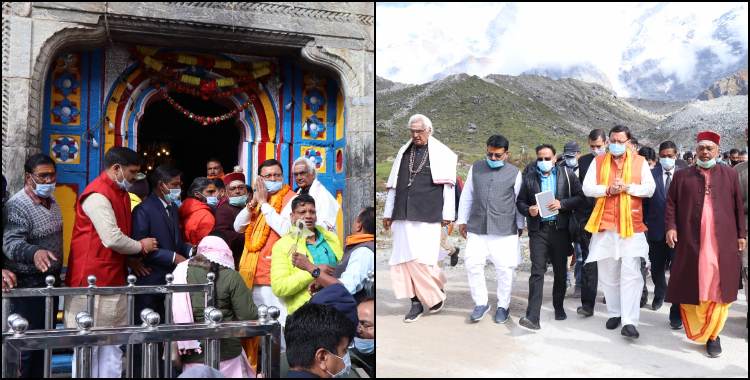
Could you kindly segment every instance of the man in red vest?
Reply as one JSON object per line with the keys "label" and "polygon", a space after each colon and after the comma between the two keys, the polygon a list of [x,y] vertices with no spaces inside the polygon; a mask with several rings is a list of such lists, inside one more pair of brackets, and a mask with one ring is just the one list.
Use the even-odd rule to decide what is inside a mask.
{"label": "man in red vest", "polygon": [[[140,168],[140,159],[135,151],[123,147],[115,147],[106,152],[105,159],[105,171],[87,186],[80,196],[76,205],[76,215],[71,244],[66,282],[69,287],[88,287],[87,276],[92,275],[96,276],[96,286],[125,286],[127,276],[126,259],[127,255],[147,254],[157,249],[157,241],[153,238],[147,238],[137,241],[130,238],[132,223],[130,201],[128,190]],[[124,295],[96,296],[93,313],[94,325],[98,327],[122,326],[127,325],[126,296]],[[118,346],[101,346],[93,348],[92,377],[121,377],[122,367],[122,352]],[[65,328],[76,328],[75,317],[78,312],[86,310],[86,296],[76,296],[65,298]]]}

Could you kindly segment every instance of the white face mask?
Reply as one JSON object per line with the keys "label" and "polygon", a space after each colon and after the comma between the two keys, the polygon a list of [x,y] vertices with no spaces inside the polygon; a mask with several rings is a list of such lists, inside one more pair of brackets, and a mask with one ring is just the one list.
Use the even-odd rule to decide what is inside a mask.
{"label": "white face mask", "polygon": [[122,181],[117,180],[117,175],[116,178],[115,176],[117,185],[123,190],[128,192],[132,185],[133,184],[128,181],[127,181],[124,175],[124,168],[123,170],[121,166],[120,168],[120,172],[121,171],[123,177]]}
{"label": "white face mask", "polygon": [[345,365],[340,371],[335,374],[330,373],[326,368],[326,371],[331,377],[338,378],[344,377],[348,375],[351,369],[351,361],[348,350],[347,352],[343,358],[339,356],[329,352],[332,355],[341,360],[342,360]]}

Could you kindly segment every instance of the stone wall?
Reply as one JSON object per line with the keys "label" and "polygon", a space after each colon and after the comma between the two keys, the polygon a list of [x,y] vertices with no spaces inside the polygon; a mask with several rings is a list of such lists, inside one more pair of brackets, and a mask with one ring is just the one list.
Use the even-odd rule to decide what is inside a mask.
{"label": "stone wall", "polygon": [[176,2],[164,3],[140,2],[76,2],[64,3],[42,2],[5,2],[3,6],[3,68],[2,75],[3,101],[2,170],[9,183],[9,192],[17,191],[23,184],[23,163],[26,158],[40,149],[42,96],[45,78],[53,58],[62,52],[78,48],[106,46],[117,42],[214,49],[229,53],[254,53],[260,48],[281,54],[294,54],[310,63],[324,68],[336,74],[344,90],[346,106],[347,143],[346,156],[347,188],[345,199],[347,234],[352,218],[361,207],[372,205],[374,192],[374,3],[262,3]]}

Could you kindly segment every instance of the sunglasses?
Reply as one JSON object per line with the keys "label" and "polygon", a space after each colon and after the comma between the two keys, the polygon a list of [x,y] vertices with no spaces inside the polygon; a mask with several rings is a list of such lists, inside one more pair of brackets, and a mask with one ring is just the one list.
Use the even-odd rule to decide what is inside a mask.
{"label": "sunglasses", "polygon": [[536,159],[538,160],[536,161],[551,161],[552,159],[552,157],[541,157]]}
{"label": "sunglasses", "polygon": [[488,153],[486,154],[487,158],[492,159],[501,159],[507,153]]}

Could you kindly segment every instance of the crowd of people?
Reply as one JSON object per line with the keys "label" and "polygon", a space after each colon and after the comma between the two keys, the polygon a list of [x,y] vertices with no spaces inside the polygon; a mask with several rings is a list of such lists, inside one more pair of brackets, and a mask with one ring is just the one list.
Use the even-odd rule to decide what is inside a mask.
{"label": "crowd of people", "polygon": [[[258,319],[257,305],[278,307],[282,332],[281,348],[289,364],[288,377],[326,377],[346,375],[351,369],[351,353],[371,376],[374,365],[373,297],[368,276],[374,269],[375,208],[367,207],[358,212],[346,241],[340,242],[336,220],[340,207],[334,196],[318,181],[314,164],[303,156],[292,164],[296,190],[284,182],[283,164],[272,158],[258,164],[257,180],[251,186],[239,167],[226,175],[219,160],[209,159],[205,177],[194,178],[185,191],[181,169],[164,164],[145,175],[140,172],[142,164],[137,152],[123,147],[113,147],[104,154],[104,170],[78,194],[73,225],[66,226],[54,195],[57,181],[56,163],[46,154],[35,154],[25,161],[24,187],[8,199],[5,179],[3,175],[3,290],[46,287],[45,278],[52,274],[56,286],[88,287],[88,276],[95,275],[97,287],[124,286],[129,273],[137,276],[136,285],[166,285],[166,275],[173,274],[173,284],[205,284],[207,272],[215,273],[214,307],[222,311],[224,322]],[[253,377],[260,372],[259,337],[221,339],[220,375],[227,377]],[[96,296],[93,314],[95,327],[118,327],[128,325],[127,295]],[[171,314],[175,323],[204,322],[204,293],[175,293]],[[93,347],[92,377],[121,377],[123,353],[120,346]],[[206,348],[198,340],[175,342],[179,359],[172,361],[178,371],[199,371]],[[44,298],[11,298],[11,311],[29,320],[29,329],[44,329]],[[153,294],[135,296],[135,321],[140,321],[140,312],[147,307],[157,312],[165,322],[165,295]],[[87,310],[86,296],[63,297],[64,327],[76,328],[75,314]],[[42,377],[43,351],[24,351],[21,364],[22,377]],[[67,267],[63,270],[64,228],[72,229]],[[133,362],[138,376],[145,360],[136,348]]]}
{"label": "crowd of people", "polygon": [[411,305],[403,320],[408,324],[417,321],[423,314],[440,312],[446,304],[446,278],[441,269],[443,256],[451,256],[451,265],[456,266],[459,250],[447,241],[447,227],[455,224],[466,242],[464,261],[474,307],[467,316],[471,322],[480,322],[490,309],[484,269],[489,259],[497,275],[497,300],[493,322],[508,322],[513,276],[521,260],[519,237],[528,230],[531,265],[527,309],[517,323],[528,330],[541,330],[540,318],[545,274],[550,263],[554,276],[552,299],[555,320],[566,320],[564,304],[569,263],[575,264],[575,297],[582,301],[576,312],[583,317],[593,317],[598,288],[603,291],[607,313],[606,330],[618,329],[629,339],[638,339],[640,309],[648,303],[647,274],[649,270],[655,287],[650,309],[656,310],[670,302],[669,325],[673,330],[683,329],[689,339],[705,345],[709,357],[721,355],[720,336],[731,304],[736,301],[741,281],[747,295],[747,153],[732,148],[722,161],[720,135],[709,130],[696,133],[695,152],[684,152],[681,160],[675,142],[663,140],[656,149],[640,145],[627,126],[617,125],[609,130],[593,129],[588,136],[589,153],[583,155],[577,142],[568,142],[559,156],[554,145],[542,143],[536,147],[536,159],[521,169],[510,159],[510,140],[499,134],[487,138],[486,157],[471,164],[465,183],[456,175],[457,154],[433,136],[430,118],[417,113],[407,121],[412,139],[399,149],[388,177],[383,223],[386,230],[392,231],[393,249],[389,264],[395,298],[410,299]]}

